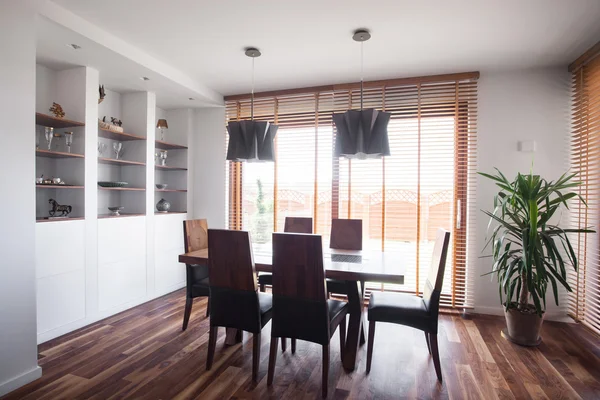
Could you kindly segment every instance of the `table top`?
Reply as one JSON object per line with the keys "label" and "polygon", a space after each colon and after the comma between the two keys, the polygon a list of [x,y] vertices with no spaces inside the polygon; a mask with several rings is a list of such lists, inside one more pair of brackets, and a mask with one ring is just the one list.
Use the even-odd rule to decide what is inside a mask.
{"label": "table top", "polygon": [[[324,249],[324,263],[327,278],[342,280],[362,281],[404,284],[404,263],[401,253],[374,251],[354,251],[330,249]],[[272,250],[270,245],[255,244],[253,248],[253,258],[257,272],[272,272]],[[179,262],[190,264],[202,264],[208,260],[208,248],[179,255]]]}

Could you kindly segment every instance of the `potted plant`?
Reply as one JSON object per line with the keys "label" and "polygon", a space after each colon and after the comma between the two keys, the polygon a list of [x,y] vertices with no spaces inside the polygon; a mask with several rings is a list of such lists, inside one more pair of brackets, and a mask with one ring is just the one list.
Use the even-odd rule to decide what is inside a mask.
{"label": "potted plant", "polygon": [[526,175],[518,174],[514,180],[510,181],[497,169],[497,175],[479,173],[494,182],[501,189],[494,198],[494,208],[493,212],[483,211],[490,219],[488,226],[489,239],[486,243],[484,250],[491,246],[494,263],[490,274],[497,275],[500,298],[504,308],[507,326],[503,333],[509,340],[522,345],[534,346],[541,342],[540,331],[546,307],[546,295],[549,285],[553,293],[555,304],[559,304],[559,284],[568,291],[572,290],[567,281],[567,268],[577,269],[577,257],[569,239],[569,233],[593,233],[588,229],[562,229],[554,220],[558,217],[557,210],[563,206],[568,208],[568,201],[575,198],[585,203],[579,194],[571,190],[581,184],[573,181],[574,175],[563,174],[557,181],[549,181],[532,174]]}

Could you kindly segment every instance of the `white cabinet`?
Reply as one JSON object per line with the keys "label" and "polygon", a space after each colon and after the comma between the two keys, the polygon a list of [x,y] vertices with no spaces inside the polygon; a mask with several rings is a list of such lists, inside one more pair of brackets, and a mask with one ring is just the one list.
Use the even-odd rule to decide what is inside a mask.
{"label": "white cabinet", "polygon": [[155,290],[157,295],[162,295],[185,286],[185,265],[178,262],[178,255],[184,252],[183,233],[183,222],[186,218],[186,214],[155,215],[154,243],[155,269]]}

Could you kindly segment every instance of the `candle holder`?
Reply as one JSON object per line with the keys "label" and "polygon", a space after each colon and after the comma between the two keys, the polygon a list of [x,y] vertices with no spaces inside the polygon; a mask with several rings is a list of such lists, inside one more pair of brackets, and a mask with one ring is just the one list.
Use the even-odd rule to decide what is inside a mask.
{"label": "candle holder", "polygon": [[71,147],[73,139],[73,132],[64,132],[65,141],[67,148],[68,153],[71,153]]}
{"label": "candle holder", "polygon": [[44,132],[47,145],[47,150],[51,151],[51,145],[54,135],[54,128],[52,127],[44,127]]}
{"label": "candle holder", "polygon": [[161,150],[159,153],[159,158],[160,166],[166,166],[167,152],[167,150]]}

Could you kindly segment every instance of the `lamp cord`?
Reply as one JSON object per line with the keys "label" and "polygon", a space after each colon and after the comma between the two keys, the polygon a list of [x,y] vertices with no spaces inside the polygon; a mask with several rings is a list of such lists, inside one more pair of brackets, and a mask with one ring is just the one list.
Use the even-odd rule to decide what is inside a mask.
{"label": "lamp cord", "polygon": [[363,48],[364,42],[361,41],[361,76],[360,95],[360,106],[361,112],[363,109],[363,85],[364,63]]}
{"label": "lamp cord", "polygon": [[251,120],[253,120],[254,114],[254,92],[255,78],[254,73],[255,75],[255,57],[252,57],[252,79],[251,98]]}

